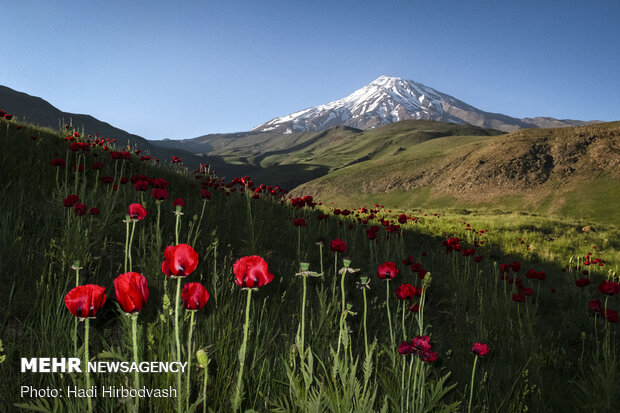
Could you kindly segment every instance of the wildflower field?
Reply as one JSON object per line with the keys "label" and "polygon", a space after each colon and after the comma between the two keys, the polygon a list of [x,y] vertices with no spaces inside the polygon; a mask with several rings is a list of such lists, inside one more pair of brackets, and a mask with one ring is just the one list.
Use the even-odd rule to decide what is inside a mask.
{"label": "wildflower field", "polygon": [[[0,212],[0,301],[0,411],[86,412],[128,411],[431,412],[519,412],[620,411],[620,379],[618,338],[620,235],[613,224],[584,232],[581,223],[557,217],[395,208],[387,205],[327,206],[310,197],[290,198],[284,189],[262,185],[248,177],[222,179],[206,165],[189,170],[178,157],[161,160],[105,137],[67,125],[56,131],[28,125],[1,111]],[[183,372],[142,372],[138,370],[105,374],[85,371],[48,374],[21,371],[21,358],[78,357],[84,366],[97,361],[186,363]],[[55,397],[21,392],[24,386],[39,389],[85,389],[110,387],[127,390],[114,397]],[[168,396],[151,396],[153,389],[169,390]]]}

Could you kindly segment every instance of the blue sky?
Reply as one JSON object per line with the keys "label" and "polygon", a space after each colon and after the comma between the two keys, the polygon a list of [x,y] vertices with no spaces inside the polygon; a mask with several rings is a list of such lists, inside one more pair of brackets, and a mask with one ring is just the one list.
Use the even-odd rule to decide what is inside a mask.
{"label": "blue sky", "polygon": [[341,98],[384,74],[414,80],[453,96],[483,110],[519,117],[538,116],[579,119],[620,120],[620,1],[600,1],[336,1],[48,1],[0,2],[2,10],[0,72],[0,84],[46,99],[61,110],[89,114],[128,131],[150,139],[189,138],[208,133],[242,131],[281,115]]}

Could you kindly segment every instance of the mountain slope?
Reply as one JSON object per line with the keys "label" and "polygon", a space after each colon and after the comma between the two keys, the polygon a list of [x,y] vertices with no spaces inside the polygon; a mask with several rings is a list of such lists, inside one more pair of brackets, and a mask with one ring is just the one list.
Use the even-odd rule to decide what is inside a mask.
{"label": "mountain slope", "polygon": [[182,143],[184,147],[197,151],[202,147],[211,147],[209,154],[239,168],[240,174],[250,174],[256,179],[266,183],[290,188],[344,167],[371,159],[383,159],[408,150],[421,142],[446,136],[487,136],[500,134],[501,132],[469,125],[420,120],[408,120],[389,124],[366,131],[344,126],[334,127],[324,131],[287,134],[272,133],[250,134],[232,139],[226,139],[216,135],[198,138]]}
{"label": "mountain slope", "polygon": [[0,106],[5,111],[12,114],[21,120],[40,126],[57,130],[64,124],[70,124],[79,129],[83,128],[87,134],[99,133],[99,136],[117,139],[118,144],[137,144],[140,149],[163,160],[170,160],[173,154],[181,157],[186,164],[196,166],[200,163],[209,163],[216,167],[226,169],[224,164],[216,158],[197,155],[177,146],[170,148],[152,144],[149,140],[137,135],[132,134],[86,114],[77,114],[61,111],[43,99],[0,85]]}
{"label": "mountain slope", "polygon": [[401,207],[424,205],[447,206],[483,206],[554,213],[620,222],[620,212],[616,206],[620,201],[620,121],[579,127],[522,130],[505,135],[485,137],[446,137],[424,142],[388,160],[370,160],[335,171],[326,176],[300,186],[293,191],[293,195],[308,194],[322,200],[360,205],[376,198],[385,203],[397,202]]}
{"label": "mountain slope", "polygon": [[344,125],[362,129],[369,129],[390,123],[408,119],[422,119],[473,125],[507,131],[512,131],[520,128],[572,126],[585,124],[581,121],[561,120],[550,118],[518,119],[501,114],[482,111],[451,96],[419,83],[395,77],[381,76],[374,81],[344,98],[330,103],[302,110],[286,116],[273,119],[252,129],[256,132],[266,132],[289,133],[324,130],[339,125]]}

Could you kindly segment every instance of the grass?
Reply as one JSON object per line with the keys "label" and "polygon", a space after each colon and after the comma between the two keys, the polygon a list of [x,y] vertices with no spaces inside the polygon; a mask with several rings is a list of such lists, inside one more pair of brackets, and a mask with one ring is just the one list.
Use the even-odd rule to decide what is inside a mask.
{"label": "grass", "polygon": [[[277,411],[399,411],[404,403],[411,410],[450,411],[462,411],[469,400],[473,342],[485,342],[492,351],[478,361],[472,403],[474,411],[570,411],[577,410],[618,411],[618,325],[593,316],[587,303],[597,297],[611,309],[619,311],[618,295],[606,298],[596,288],[603,279],[617,279],[619,257],[618,232],[614,225],[601,225],[595,232],[581,233],[577,221],[534,215],[461,209],[409,208],[406,192],[399,195],[406,209],[373,208],[375,217],[358,210],[347,216],[335,215],[334,209],[293,208],[288,201],[262,193],[254,200],[237,181],[215,188],[201,220],[200,185],[217,179],[176,165],[155,165],[133,159],[115,161],[97,146],[85,156],[69,151],[61,133],[0,120],[0,179],[3,184],[0,218],[3,305],[0,334],[6,358],[0,365],[0,410],[75,411],[87,411],[85,399],[20,398],[20,385],[59,388],[83,384],[83,375],[20,373],[20,357],[70,357],[75,354],[72,337],[74,318],[65,307],[63,297],[76,284],[72,263],[80,260],[80,284],[92,283],[106,286],[107,302],[90,325],[90,356],[96,360],[132,359],[131,322],[116,305],[112,281],[123,271],[126,210],[131,202],[143,202],[149,214],[137,224],[132,251],[134,270],[146,276],[151,294],[138,319],[138,340],[142,360],[176,360],[174,329],[174,283],[161,273],[164,247],[175,243],[175,218],[171,201],[181,196],[186,202],[180,222],[180,241],[190,243],[199,254],[199,266],[186,282],[203,282],[211,296],[205,308],[197,312],[191,353],[181,347],[181,359],[193,363],[189,403],[191,410],[230,411],[239,369],[237,352],[242,341],[247,296],[234,282],[232,265],[241,256],[258,255],[266,260],[275,280],[252,293],[241,410]],[[418,288],[426,282],[424,310],[416,316],[391,294],[389,310],[385,305],[386,285],[375,275],[379,263],[393,260],[401,271],[390,284],[391,290],[406,282]],[[434,363],[421,363],[416,355],[402,356],[390,344],[386,310],[394,321],[397,344],[418,334],[419,322],[439,357]],[[156,200],[119,179],[141,174],[169,181],[170,198],[162,202],[159,227]],[[297,250],[299,233],[302,259],[323,276],[306,278],[305,342],[300,342],[301,306],[304,297]],[[87,206],[100,208],[99,216],[77,216],[61,202],[70,193],[77,193]],[[342,255],[333,256],[328,241],[337,238],[346,242],[352,269],[360,271],[334,276],[343,266]],[[133,374],[91,374],[94,384],[132,387]],[[175,374],[142,374],[140,384],[152,388],[177,387]],[[134,401],[100,397],[93,400],[94,411],[131,410]],[[591,285],[579,289],[574,281],[582,276],[584,256],[590,252],[607,262],[603,267],[588,266]],[[178,404],[174,398],[149,398],[140,400],[141,411],[170,411]],[[446,233],[459,237],[462,248],[475,248],[482,261],[445,250]],[[356,288],[361,275],[370,277],[370,290],[366,290],[368,342],[377,346],[366,351],[362,318],[365,309],[362,291]],[[209,360],[206,399],[201,399],[204,370],[197,367],[194,351],[206,347]],[[400,236],[380,224],[379,217],[394,223],[400,212],[409,217]],[[402,260],[410,255],[432,274],[424,281]],[[522,262],[520,272],[509,271],[512,283],[500,279],[500,263]],[[519,291],[515,277],[534,291],[523,303],[515,303],[511,296]],[[189,314],[181,313],[181,344],[188,339]],[[529,268],[547,273],[544,281],[524,277]],[[103,175],[114,176],[119,189],[96,181]],[[365,229],[379,225],[377,241],[368,241]],[[68,159],[66,170],[50,166],[51,158]],[[341,293],[352,304],[351,313],[341,314]],[[80,323],[77,356],[83,356],[83,329]],[[86,165],[85,171],[76,175],[70,170],[77,161]],[[417,386],[425,396],[403,400]],[[293,218],[305,218],[307,227],[294,228]],[[96,160],[105,163],[99,173],[89,168]],[[316,238],[324,237],[328,244],[320,250]],[[317,219],[319,212],[329,212],[328,220]],[[431,195],[422,188],[417,196]],[[417,297],[405,304],[421,303]]]}

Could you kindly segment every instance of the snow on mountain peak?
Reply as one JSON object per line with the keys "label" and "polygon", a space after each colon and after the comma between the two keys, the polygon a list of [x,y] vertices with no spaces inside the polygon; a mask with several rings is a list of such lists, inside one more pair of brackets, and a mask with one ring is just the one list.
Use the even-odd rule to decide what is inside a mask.
{"label": "snow on mountain peak", "polygon": [[[276,118],[256,127],[251,131],[260,132],[285,133],[297,132],[318,131],[342,125],[363,129],[369,129],[390,123],[408,119],[420,119],[459,123],[470,123],[480,126],[502,128],[509,130],[525,126],[520,119],[484,112],[450,96],[417,82],[392,76],[382,75],[370,83],[341,99],[299,111],[286,116]],[[508,121],[508,126],[503,125]]]}

